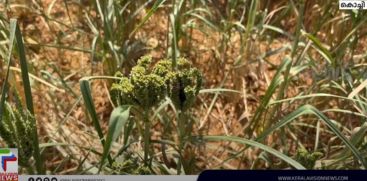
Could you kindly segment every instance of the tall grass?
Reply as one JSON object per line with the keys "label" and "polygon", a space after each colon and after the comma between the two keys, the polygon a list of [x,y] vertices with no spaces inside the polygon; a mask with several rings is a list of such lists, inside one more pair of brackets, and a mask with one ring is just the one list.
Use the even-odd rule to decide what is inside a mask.
{"label": "tall grass", "polygon": [[[79,81],[80,93],[62,79],[62,85],[74,98],[83,97],[86,112],[101,144],[93,149],[100,161],[84,171],[92,173],[145,174],[195,174],[206,168],[272,168],[359,169],[366,169],[366,103],[367,99],[365,65],[366,56],[364,46],[367,17],[365,11],[339,11],[337,1],[283,1],[231,0],[218,2],[193,0],[154,1],[110,0],[96,0],[80,9],[85,12],[84,21],[92,34],[90,49],[78,49],[56,45],[52,47],[91,53],[90,62],[102,61],[105,69],[96,71],[100,76],[87,75]],[[96,79],[118,82],[124,80],[118,72],[122,72],[122,77],[129,75],[138,58],[149,52],[144,43],[150,37],[141,37],[138,33],[151,30],[144,29],[145,25],[157,23],[150,21],[152,17],[166,20],[165,38],[159,39],[160,57],[172,60],[172,70],[179,72],[179,57],[188,57],[193,66],[203,71],[205,89],[201,91],[192,109],[182,110],[168,94],[149,109],[142,109],[142,105],[121,104],[120,97],[111,91],[109,95],[114,108],[111,114],[106,129],[97,109],[91,92],[96,92],[90,82]],[[10,41],[10,47],[1,46],[0,53],[6,60],[7,71],[3,83],[0,110],[2,116],[8,92],[13,40],[17,43],[16,49],[19,57],[27,110],[34,116],[31,87],[29,80],[25,49],[19,28],[13,19],[9,28],[2,29],[1,38]],[[46,173],[38,141],[40,135],[33,131],[34,157],[37,173]],[[306,154],[323,153],[315,160],[308,160],[297,154],[306,149]],[[64,1],[68,18],[74,27],[73,15],[68,2]],[[216,130],[215,119],[220,121],[225,132]],[[235,121],[243,123],[239,131],[231,127]],[[228,155],[220,155],[213,147],[219,147]],[[209,45],[199,38],[216,42]],[[156,33],[153,28],[147,35]],[[256,88],[250,85],[263,83]],[[0,23],[7,22],[3,16]],[[182,82],[176,86],[180,91]],[[282,45],[275,48],[277,41]],[[48,24],[54,20],[49,17]],[[44,16],[51,13],[41,12]],[[60,145],[55,143],[48,147]]]}
{"label": "tall grass", "polygon": [[[7,71],[5,76],[4,83],[2,88],[0,104],[0,118],[3,119],[4,106],[6,101],[6,97],[8,93],[9,89],[9,85],[8,81],[10,72],[10,68],[12,57],[13,45],[15,41],[18,53],[21,70],[26,106],[26,110],[22,110],[21,106],[18,111],[22,112],[25,111],[25,112],[29,111],[31,117],[35,117],[34,112],[32,96],[31,88],[29,79],[27,61],[23,42],[23,38],[19,27],[15,18],[10,20],[9,42],[9,46],[7,60]],[[33,129],[32,134],[30,139],[34,150],[33,155],[38,174],[45,174],[44,162],[39,148],[38,136],[37,129]],[[35,119],[31,119],[31,127],[37,128],[37,124]],[[33,166],[27,166],[31,168]],[[23,134],[22,132],[18,134]]]}
{"label": "tall grass", "polygon": [[[129,65],[131,66],[135,64],[134,60],[142,56],[141,52],[144,52],[145,48],[144,43],[140,40],[135,38],[136,33],[161,5],[165,2],[164,0],[152,1],[134,1],[130,0],[114,1],[113,0],[105,1],[95,0],[95,9],[99,14],[100,20],[96,19],[93,21],[88,21],[91,28],[95,35],[92,46],[93,48],[92,55],[93,59],[98,58],[105,62],[107,74],[112,75],[118,70]],[[142,11],[146,11],[148,5],[152,5],[152,6],[144,17],[139,17]]]}

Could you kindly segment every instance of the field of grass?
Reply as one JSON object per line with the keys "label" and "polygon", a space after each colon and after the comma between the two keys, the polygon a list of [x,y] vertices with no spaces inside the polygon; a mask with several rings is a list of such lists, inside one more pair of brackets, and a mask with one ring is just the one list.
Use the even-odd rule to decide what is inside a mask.
{"label": "field of grass", "polygon": [[367,169],[367,41],[367,10],[340,10],[337,0],[169,0],[7,0],[0,3],[0,147],[15,147],[19,149],[20,172],[30,174],[144,174],[170,175],[181,174],[197,174],[206,169]]}

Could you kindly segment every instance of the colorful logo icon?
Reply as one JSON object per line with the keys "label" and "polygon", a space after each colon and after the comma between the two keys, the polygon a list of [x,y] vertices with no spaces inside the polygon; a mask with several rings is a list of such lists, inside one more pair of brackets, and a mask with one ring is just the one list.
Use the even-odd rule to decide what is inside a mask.
{"label": "colorful logo icon", "polygon": [[17,149],[5,148],[0,148],[0,181],[17,181],[18,179],[18,151]]}
{"label": "colorful logo icon", "polygon": [[9,162],[13,162],[17,161],[17,157],[9,150],[11,149],[0,149],[0,155],[1,165],[4,172],[8,171],[7,170],[7,163]]}

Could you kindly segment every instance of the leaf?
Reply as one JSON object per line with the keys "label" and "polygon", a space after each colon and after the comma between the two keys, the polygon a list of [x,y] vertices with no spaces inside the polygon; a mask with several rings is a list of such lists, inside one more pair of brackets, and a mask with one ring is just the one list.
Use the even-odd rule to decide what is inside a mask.
{"label": "leaf", "polygon": [[264,27],[262,28],[266,29],[271,30],[278,33],[286,36],[290,39],[292,39],[290,40],[294,39],[293,35],[292,35],[278,27],[266,24],[262,26]]}
{"label": "leaf", "polygon": [[100,169],[98,170],[101,170],[104,164],[105,160],[109,154],[112,144],[118,137],[121,133],[129,117],[130,113],[130,106],[122,105],[123,106],[116,107],[111,114],[109,122],[109,126],[107,134],[106,141],[104,145],[104,149],[101,162]]}
{"label": "leaf", "polygon": [[189,15],[194,17],[200,20],[210,27],[211,28],[216,31],[219,31],[219,28],[216,26],[214,24],[204,17],[196,13],[190,13]]}
{"label": "leaf", "polygon": [[236,90],[221,88],[214,88],[210,89],[203,89],[198,92],[201,94],[206,93],[210,93],[225,92],[229,92],[241,94],[242,92]]}
{"label": "leaf", "polygon": [[103,134],[102,129],[99,122],[97,114],[95,108],[92,98],[91,93],[89,82],[89,81],[85,79],[81,79],[80,82],[80,88],[85,104],[87,110],[90,115],[91,118],[94,126],[102,143],[103,143]]}
{"label": "leaf", "polygon": [[360,100],[337,95],[324,93],[313,93],[315,94],[302,95],[294,97],[283,99],[272,101],[269,104],[269,105],[278,104],[283,102],[299,100],[310,98],[323,97],[329,97],[342,99],[351,101],[361,103],[359,104],[366,105],[367,107],[367,103],[363,101]]}
{"label": "leaf", "polygon": [[166,0],[157,0],[154,4],[152,8],[149,10],[147,14],[137,26],[129,35],[129,37],[131,37],[135,34],[137,30],[141,28],[143,25],[154,13]]}
{"label": "leaf", "polygon": [[[0,115],[2,118],[3,104],[5,101],[5,96],[8,90],[8,82],[9,72],[10,68],[11,56],[13,49],[14,37],[16,41],[16,45],[18,53],[22,78],[27,110],[32,114],[32,117],[34,117],[34,112],[32,96],[31,88],[30,84],[29,75],[25,51],[22,35],[16,19],[10,19],[10,41],[8,61],[8,66],[7,73],[3,89],[0,105]],[[34,150],[33,155],[35,162],[38,174],[44,174],[45,172],[44,164],[43,159],[40,153],[37,129],[34,129],[32,133],[32,142]],[[35,119],[31,119],[34,128],[36,128],[37,124]]]}
{"label": "leaf", "polygon": [[331,65],[335,65],[335,64],[330,52],[325,48],[319,40],[320,39],[318,39],[312,35],[308,33],[305,33],[305,36],[308,38],[315,44],[316,48],[316,49]]}
{"label": "leaf", "polygon": [[270,102],[272,97],[274,94],[277,88],[283,81],[282,73],[291,62],[290,58],[286,57],[288,58],[285,58],[281,65],[280,65],[269,86],[265,93],[264,97],[262,99],[259,107],[257,108],[255,113],[252,119],[251,124],[245,131],[246,132],[252,133],[255,128],[259,123],[261,116],[266,109]]}
{"label": "leaf", "polygon": [[3,86],[2,87],[1,97],[0,102],[0,123],[1,121],[3,116],[4,107],[6,99],[6,96],[8,92],[9,86],[8,81],[9,77],[10,69],[11,56],[13,47],[15,34],[16,28],[16,23],[12,22],[10,25],[10,30],[9,47],[7,61],[8,65],[7,66],[7,70]]}
{"label": "leaf", "polygon": [[201,137],[203,140],[210,141],[231,141],[239,143],[244,144],[251,146],[256,147],[265,151],[281,159],[294,167],[294,168],[299,169],[306,169],[306,168],[296,161],[280,152],[270,147],[255,141],[237,137],[229,136],[203,136]]}
{"label": "leaf", "polygon": [[321,112],[314,107],[310,105],[304,105],[291,113],[278,122],[277,124],[270,128],[264,131],[256,140],[262,140],[271,133],[277,129],[281,128],[302,115],[308,114],[312,114],[316,116],[320,119],[332,130],[335,135],[341,139],[344,143],[352,152],[355,156],[357,158],[358,158],[365,168],[367,168],[367,164],[365,160],[361,154],[353,144],[353,143],[349,141],[329,119]]}
{"label": "leaf", "polygon": [[[23,41],[22,35],[18,25],[15,25],[16,27],[15,37],[16,39],[19,57],[20,61],[20,65],[24,90],[26,101],[27,108],[30,112],[33,116],[34,114],[33,103],[32,99],[32,95],[30,83],[29,79],[28,70],[27,64],[25,51]],[[11,25],[12,23],[16,24],[16,20],[14,19],[11,20]]]}
{"label": "leaf", "polygon": [[[104,146],[105,144],[105,142],[101,126],[99,122],[98,118],[93,101],[91,94],[90,86],[89,84],[88,77],[86,78],[82,78],[80,81],[80,88],[84,101],[86,108],[92,120],[94,126],[96,130],[102,145]],[[110,164],[112,164],[112,160],[110,156],[108,158]]]}
{"label": "leaf", "polygon": [[352,98],[358,94],[359,92],[365,88],[366,88],[367,84],[367,80],[364,80],[360,85],[353,89],[353,90],[348,96],[348,98]]}
{"label": "leaf", "polygon": [[[352,133],[350,140],[353,144],[357,146],[360,145],[360,147],[363,143],[363,139],[366,135],[367,131],[367,122],[366,122],[360,127],[358,128],[360,129],[353,134]],[[337,158],[340,158],[347,157],[351,154],[347,147],[346,149],[345,147],[338,155],[337,153]]]}

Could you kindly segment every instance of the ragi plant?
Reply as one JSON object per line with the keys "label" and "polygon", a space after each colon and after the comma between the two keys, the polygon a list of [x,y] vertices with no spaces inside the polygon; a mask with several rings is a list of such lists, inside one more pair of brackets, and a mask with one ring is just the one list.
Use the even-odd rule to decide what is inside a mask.
{"label": "ragi plant", "polygon": [[[193,170],[192,164],[195,159],[191,149],[185,149],[190,140],[193,127],[193,123],[190,119],[190,116],[186,113],[193,105],[202,85],[202,76],[199,70],[195,68],[192,68],[190,63],[186,59],[182,58],[178,58],[176,67],[173,66],[173,61],[169,60],[162,60],[155,65],[153,72],[159,75],[164,78],[167,88],[167,95],[171,100],[173,104],[177,111],[177,129],[179,141],[178,146],[180,157],[177,170],[180,175],[182,165],[186,174],[190,174]],[[185,159],[183,154],[188,155]]]}
{"label": "ragi plant", "polygon": [[[37,131],[37,123],[35,117],[35,113],[33,105],[31,86],[29,76],[28,66],[22,34],[16,19],[10,19],[9,26],[9,31],[0,30],[3,32],[8,32],[7,37],[9,37],[7,41],[9,43],[7,47],[5,46],[0,55],[3,58],[7,68],[2,77],[2,83],[0,103],[0,136],[5,143],[7,147],[14,148],[18,148],[19,154],[19,165],[28,169],[28,174],[34,174],[33,166],[34,168],[35,166],[37,174],[45,174],[44,160],[40,150],[39,139]],[[10,84],[10,77],[14,76],[10,70],[10,68],[13,62],[13,48],[16,48],[20,66],[23,85],[23,89],[25,102],[25,106],[22,106],[22,100],[19,95],[18,91],[15,87],[16,83]],[[0,26],[4,26],[8,28],[6,22],[0,22]],[[12,99],[14,97],[16,103],[12,104]],[[32,156],[34,162],[30,161]],[[12,88],[14,85],[14,91]]]}
{"label": "ragi plant", "polygon": [[3,118],[2,116],[0,127],[0,136],[6,143],[8,147],[13,148],[17,148],[19,153],[18,163],[24,167],[29,167],[29,161],[32,156],[34,150],[33,145],[32,135],[36,128],[35,128],[33,124],[35,121],[33,116],[29,112],[24,110],[20,103],[19,99],[16,107],[5,101],[4,111]]}
{"label": "ragi plant", "polygon": [[304,148],[299,148],[301,149],[297,149],[297,151],[295,157],[296,160],[303,165],[308,169],[313,169],[315,165],[317,160],[323,156],[324,155],[320,152],[313,152],[311,153]]}
{"label": "ragi plant", "polygon": [[120,73],[116,75],[121,78],[119,82],[112,84],[112,94],[117,96],[117,101],[119,105],[131,105],[142,113],[142,118],[141,123],[137,123],[137,125],[144,124],[144,131],[142,131],[144,142],[144,162],[145,166],[150,167],[152,157],[150,140],[151,134],[150,130],[152,120],[149,119],[149,115],[153,109],[153,107],[158,105],[164,98],[170,98],[177,112],[178,142],[178,150],[180,157],[178,172],[180,173],[182,163],[186,172],[189,170],[187,160],[183,159],[183,151],[189,139],[192,128],[192,123],[189,123],[187,116],[185,113],[193,105],[202,85],[202,76],[199,70],[193,67],[185,58],[177,58],[176,68],[171,60],[160,60],[152,67],[152,57],[148,56],[143,56],[138,62],[136,66],[132,68],[130,75],[128,77],[124,76]]}

